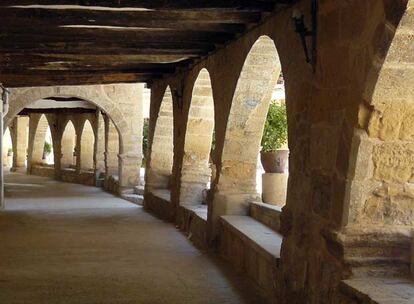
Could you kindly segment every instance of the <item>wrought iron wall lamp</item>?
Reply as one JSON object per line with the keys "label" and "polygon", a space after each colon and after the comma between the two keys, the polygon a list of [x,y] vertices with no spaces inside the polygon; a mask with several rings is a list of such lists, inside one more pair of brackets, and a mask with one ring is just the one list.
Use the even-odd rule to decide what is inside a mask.
{"label": "wrought iron wall lamp", "polygon": [[[311,30],[305,24],[305,18],[303,13],[297,9],[293,10],[292,18],[293,20],[295,32],[300,35],[301,42],[304,50],[306,61],[307,63],[311,63],[314,72],[315,72],[317,57],[317,26],[318,4],[318,0],[312,0],[311,7]],[[307,37],[311,37],[311,41],[310,52],[308,45]]]}

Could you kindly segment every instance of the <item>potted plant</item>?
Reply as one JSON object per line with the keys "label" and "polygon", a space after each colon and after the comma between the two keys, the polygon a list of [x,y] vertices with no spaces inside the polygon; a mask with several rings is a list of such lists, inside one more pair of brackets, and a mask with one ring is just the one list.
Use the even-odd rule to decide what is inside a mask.
{"label": "potted plant", "polygon": [[283,104],[279,104],[271,102],[266,120],[261,145],[262,145],[261,156],[261,163],[266,173],[284,173],[287,171],[288,159],[288,149],[281,149],[286,145],[288,132],[287,127],[287,121],[286,106]]}
{"label": "potted plant", "polygon": [[44,148],[42,158],[43,162],[46,162],[47,157],[52,151],[52,147],[50,143],[46,142],[45,141]]}

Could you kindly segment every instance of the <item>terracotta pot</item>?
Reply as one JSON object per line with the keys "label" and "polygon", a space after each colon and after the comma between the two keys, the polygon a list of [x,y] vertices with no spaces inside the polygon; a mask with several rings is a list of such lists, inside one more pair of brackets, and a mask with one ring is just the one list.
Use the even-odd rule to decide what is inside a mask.
{"label": "terracotta pot", "polygon": [[266,173],[283,173],[287,172],[288,164],[288,159],[289,151],[287,150],[275,150],[277,151],[267,152],[261,152],[261,162],[264,169]]}

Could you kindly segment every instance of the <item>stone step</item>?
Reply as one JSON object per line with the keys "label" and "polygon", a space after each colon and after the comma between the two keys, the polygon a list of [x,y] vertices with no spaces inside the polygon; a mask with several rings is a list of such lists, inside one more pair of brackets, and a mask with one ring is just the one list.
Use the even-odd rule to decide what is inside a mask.
{"label": "stone step", "polygon": [[411,249],[411,237],[409,232],[402,229],[393,230],[385,228],[368,230],[362,232],[354,229],[348,229],[346,233],[338,234],[336,240],[341,248],[340,252],[346,264],[350,266],[354,275],[363,276],[367,274],[379,276],[387,273],[391,276],[404,274],[408,274],[410,265]]}
{"label": "stone step", "polygon": [[132,203],[142,206],[143,202],[143,197],[142,195],[134,194],[122,194],[121,197],[122,198]]}
{"label": "stone step", "polygon": [[142,185],[137,185],[139,186],[135,186],[134,189],[134,194],[141,195],[143,196],[145,191],[145,187]]}

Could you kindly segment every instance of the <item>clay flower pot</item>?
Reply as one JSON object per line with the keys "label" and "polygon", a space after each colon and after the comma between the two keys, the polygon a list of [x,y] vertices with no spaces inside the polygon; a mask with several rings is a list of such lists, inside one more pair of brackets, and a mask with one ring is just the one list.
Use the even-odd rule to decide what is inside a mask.
{"label": "clay flower pot", "polygon": [[261,152],[261,162],[264,169],[266,173],[284,173],[287,171],[289,150],[277,150],[275,151],[265,152]]}

